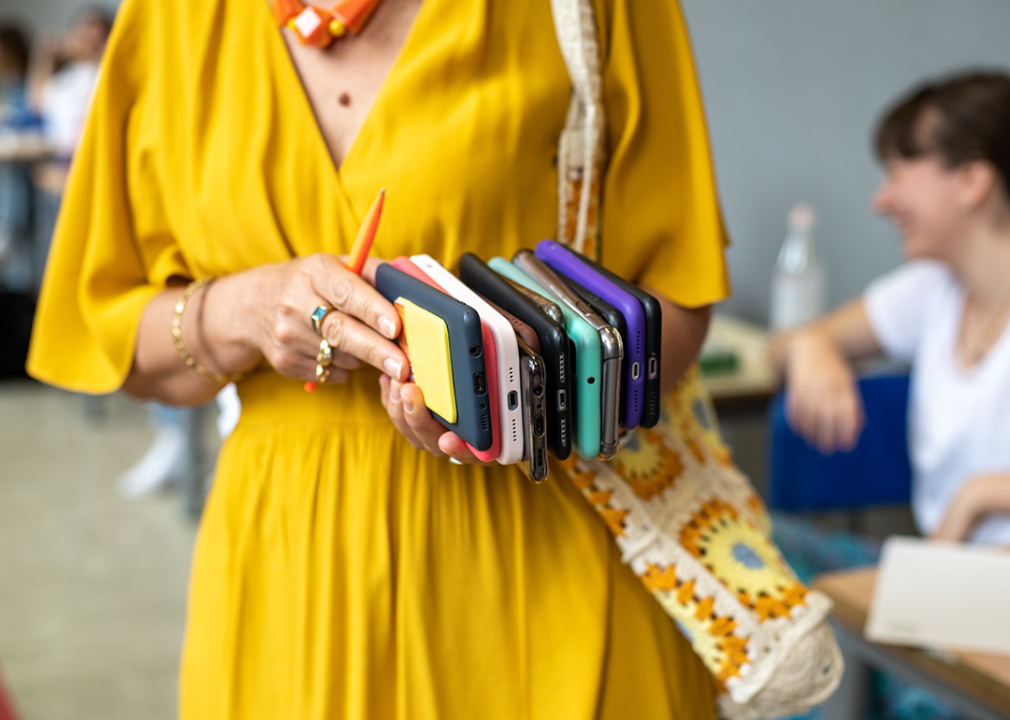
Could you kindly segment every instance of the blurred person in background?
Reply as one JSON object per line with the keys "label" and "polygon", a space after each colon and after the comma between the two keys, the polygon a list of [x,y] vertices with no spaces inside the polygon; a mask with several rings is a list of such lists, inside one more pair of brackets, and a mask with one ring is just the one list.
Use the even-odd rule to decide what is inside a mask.
{"label": "blurred person in background", "polygon": [[101,60],[112,25],[112,15],[96,6],[82,12],[74,26],[66,35],[41,39],[33,49],[28,77],[30,102],[42,118],[44,134],[56,147],[61,159],[69,160],[78,144],[94,91]]}
{"label": "blurred person in background", "polygon": [[15,130],[35,125],[36,118],[29,108],[26,89],[26,79],[29,57],[29,39],[19,26],[3,23],[0,27],[0,131]]}
{"label": "blurred person in background", "polygon": [[773,361],[787,382],[787,416],[793,429],[825,453],[853,448],[862,430],[865,417],[851,362],[881,355],[911,363],[908,446],[913,472],[912,508],[920,532],[933,538],[1010,545],[1010,307],[1010,75],[1004,72],[965,74],[923,86],[894,106],[877,129],[876,151],[884,166],[884,178],[874,198],[874,207],[897,225],[908,262],[870,285],[864,295],[810,325],[776,336],[772,346]]}
{"label": "blurred person in background", "polygon": [[[13,256],[27,253],[30,241],[31,195],[28,166],[24,163],[0,162],[0,290],[26,291],[31,284],[28,272],[20,272]],[[37,118],[28,106],[25,81],[29,57],[29,42],[25,33],[14,24],[0,25],[0,134],[21,133],[37,127]]]}

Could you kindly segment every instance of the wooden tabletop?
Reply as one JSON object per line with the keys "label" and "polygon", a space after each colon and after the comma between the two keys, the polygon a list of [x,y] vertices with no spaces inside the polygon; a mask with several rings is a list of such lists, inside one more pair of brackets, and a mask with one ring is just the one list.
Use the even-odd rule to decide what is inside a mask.
{"label": "wooden tabletop", "polygon": [[12,134],[0,134],[0,162],[12,162],[31,163],[50,159],[56,154],[56,148],[36,133],[14,133]]}
{"label": "wooden tabletop", "polygon": [[[898,658],[948,685],[971,695],[1010,717],[1010,656],[948,650],[937,652],[901,646],[879,645]],[[835,603],[832,614],[838,621],[862,637],[873,594],[877,573],[876,567],[871,567],[820,575],[812,586],[828,595]],[[999,622],[1010,622],[1009,615]]]}

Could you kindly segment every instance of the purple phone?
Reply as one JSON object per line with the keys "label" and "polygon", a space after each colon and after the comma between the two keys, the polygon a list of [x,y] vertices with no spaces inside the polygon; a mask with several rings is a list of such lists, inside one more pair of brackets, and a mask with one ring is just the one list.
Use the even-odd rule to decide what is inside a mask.
{"label": "purple phone", "polygon": [[613,307],[624,316],[627,326],[627,336],[624,340],[625,350],[625,381],[622,395],[625,399],[625,414],[622,424],[625,429],[633,429],[641,423],[644,407],[645,377],[645,318],[642,306],[636,298],[583,262],[578,255],[553,241],[543,240],[535,248],[536,257],[551,267],[567,276]]}

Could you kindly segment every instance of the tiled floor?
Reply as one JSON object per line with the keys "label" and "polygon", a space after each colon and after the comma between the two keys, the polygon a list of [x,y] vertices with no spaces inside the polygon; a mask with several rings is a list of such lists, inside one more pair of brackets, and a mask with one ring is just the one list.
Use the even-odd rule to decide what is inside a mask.
{"label": "tiled floor", "polygon": [[115,494],[115,477],[143,455],[152,437],[144,408],[119,395],[104,399],[103,417],[85,421],[82,398],[32,383],[0,381],[0,670],[22,720],[167,720],[175,717],[178,656],[183,632],[188,564],[195,532],[172,496],[126,501]]}

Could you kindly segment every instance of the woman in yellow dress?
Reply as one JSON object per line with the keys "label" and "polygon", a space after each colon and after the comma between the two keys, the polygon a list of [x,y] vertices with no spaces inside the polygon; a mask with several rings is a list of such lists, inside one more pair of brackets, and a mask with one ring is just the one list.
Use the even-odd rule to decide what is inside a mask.
{"label": "woman in yellow dress", "polygon": [[[244,414],[221,455],[195,549],[181,677],[181,717],[206,718],[714,718],[712,679],[683,637],[618,556],[603,522],[562,474],[534,487],[515,468],[476,464],[459,440],[432,420],[393,340],[400,320],[370,284],[374,262],[359,280],[339,264],[378,188],[387,188],[386,206],[373,257],[428,252],[452,269],[463,252],[506,256],[557,231],[557,175],[553,162],[571,91],[546,0],[385,0],[361,35],[340,40],[325,52],[298,45],[276,26],[265,0],[125,0],[111,39],[88,126],[71,175],[41,298],[29,366],[34,377],[70,389],[101,394],[122,387],[134,395],[180,404],[204,403],[221,385],[188,369],[172,344],[173,309],[190,279],[221,278],[195,292],[183,314],[182,339],[189,354],[215,375],[251,371],[238,385]],[[693,360],[707,325],[708,305],[728,294],[720,221],[702,112],[686,33],[676,4],[601,0],[595,4],[603,55],[610,158],[604,188],[603,261],[615,271],[664,294],[664,383],[669,389]],[[314,374],[317,343],[308,316],[317,305],[334,306],[322,328],[336,349],[330,380],[312,395],[301,388]]]}

